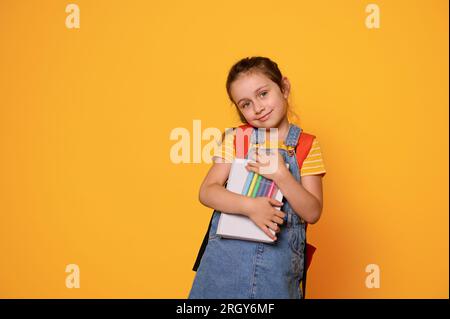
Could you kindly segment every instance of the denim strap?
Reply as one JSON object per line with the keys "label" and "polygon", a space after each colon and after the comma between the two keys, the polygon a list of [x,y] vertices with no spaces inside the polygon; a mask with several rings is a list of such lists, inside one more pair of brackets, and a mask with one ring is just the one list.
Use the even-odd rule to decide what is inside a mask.
{"label": "denim strap", "polygon": [[301,128],[294,124],[289,124],[290,127],[289,128],[288,134],[284,143],[285,143],[286,146],[290,146],[295,148],[297,146],[300,134],[301,134],[302,130]]}

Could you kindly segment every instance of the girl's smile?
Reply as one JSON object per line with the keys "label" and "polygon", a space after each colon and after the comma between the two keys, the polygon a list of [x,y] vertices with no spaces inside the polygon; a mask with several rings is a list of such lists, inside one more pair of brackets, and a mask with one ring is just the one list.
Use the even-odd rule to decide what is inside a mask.
{"label": "girl's smile", "polygon": [[259,118],[258,117],[258,121],[262,121],[263,122],[269,119],[272,112],[272,110],[268,112],[263,116]]}

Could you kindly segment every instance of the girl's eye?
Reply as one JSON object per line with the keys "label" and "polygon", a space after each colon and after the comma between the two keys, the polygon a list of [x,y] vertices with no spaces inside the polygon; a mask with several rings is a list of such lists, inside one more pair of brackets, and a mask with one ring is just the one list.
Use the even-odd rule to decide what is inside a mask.
{"label": "girl's eye", "polygon": [[[267,91],[264,91],[259,94],[264,96],[267,94]],[[263,95],[263,94],[264,94],[265,95]]]}
{"label": "girl's eye", "polygon": [[246,104],[245,102],[242,106],[242,108],[244,108],[248,105],[248,101]]}

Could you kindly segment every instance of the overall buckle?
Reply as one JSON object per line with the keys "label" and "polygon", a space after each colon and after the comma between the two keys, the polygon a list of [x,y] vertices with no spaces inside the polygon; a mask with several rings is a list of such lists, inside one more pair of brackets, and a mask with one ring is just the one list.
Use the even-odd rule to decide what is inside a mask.
{"label": "overall buckle", "polygon": [[290,146],[288,146],[288,150],[287,151],[288,155],[292,157],[293,156],[295,155],[295,151],[294,147]]}

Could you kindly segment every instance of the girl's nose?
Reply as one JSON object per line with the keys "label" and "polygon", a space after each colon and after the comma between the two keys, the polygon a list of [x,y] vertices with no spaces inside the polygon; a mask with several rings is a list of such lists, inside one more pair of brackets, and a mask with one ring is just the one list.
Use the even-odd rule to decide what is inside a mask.
{"label": "girl's nose", "polygon": [[261,114],[264,110],[265,108],[264,106],[257,103],[254,103],[254,110],[257,115]]}

